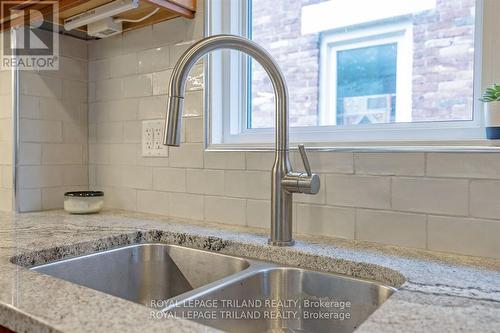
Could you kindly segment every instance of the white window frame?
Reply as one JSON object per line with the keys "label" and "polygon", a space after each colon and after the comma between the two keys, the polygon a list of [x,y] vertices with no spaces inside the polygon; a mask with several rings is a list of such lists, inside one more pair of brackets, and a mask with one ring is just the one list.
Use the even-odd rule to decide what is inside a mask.
{"label": "white window frame", "polygon": [[[430,146],[485,146],[491,143],[485,140],[485,132],[483,124],[483,107],[477,98],[481,91],[482,51],[482,34],[483,0],[477,0],[476,9],[474,84],[474,98],[473,121],[402,123],[304,127],[290,127],[290,144],[307,143],[309,147],[321,149],[337,147],[372,147],[407,146],[421,147]],[[234,52],[224,51],[225,55],[209,55],[206,68],[205,110],[207,114],[206,121],[206,136],[205,145],[207,150],[262,150],[273,149],[274,128],[246,129],[248,81],[240,78],[248,72],[248,63],[245,56],[227,55]],[[251,18],[248,14],[248,0],[237,1],[225,0],[206,0],[206,11],[205,31],[207,36],[219,33],[229,33],[247,36],[249,32],[248,23]]]}

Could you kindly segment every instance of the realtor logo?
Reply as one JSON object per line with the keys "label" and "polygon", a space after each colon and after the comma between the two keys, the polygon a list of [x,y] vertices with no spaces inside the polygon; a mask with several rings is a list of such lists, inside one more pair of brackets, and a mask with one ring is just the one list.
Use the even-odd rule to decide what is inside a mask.
{"label": "realtor logo", "polygon": [[1,1],[0,6],[1,15],[0,28],[1,48],[0,69],[4,70],[6,69],[17,68],[21,70],[59,70],[59,52],[58,1],[20,0],[15,1]]}

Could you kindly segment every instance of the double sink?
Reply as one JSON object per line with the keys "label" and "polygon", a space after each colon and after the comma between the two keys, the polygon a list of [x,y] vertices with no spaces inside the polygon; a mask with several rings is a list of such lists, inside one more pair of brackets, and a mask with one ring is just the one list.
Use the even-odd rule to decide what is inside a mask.
{"label": "double sink", "polygon": [[352,332],[386,300],[391,296],[395,289],[376,282],[358,279],[345,276],[277,265],[272,263],[161,243],[147,243],[126,246],[97,253],[66,259],[31,267],[33,270],[150,307],[153,318],[160,319],[174,317],[192,320],[227,332]]}

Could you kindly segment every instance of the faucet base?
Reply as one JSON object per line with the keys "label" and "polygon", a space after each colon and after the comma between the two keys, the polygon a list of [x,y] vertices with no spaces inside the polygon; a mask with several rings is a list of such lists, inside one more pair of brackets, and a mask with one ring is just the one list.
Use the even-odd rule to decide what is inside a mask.
{"label": "faucet base", "polygon": [[293,246],[295,244],[295,240],[285,241],[274,241],[270,239],[268,241],[268,245],[275,246]]}

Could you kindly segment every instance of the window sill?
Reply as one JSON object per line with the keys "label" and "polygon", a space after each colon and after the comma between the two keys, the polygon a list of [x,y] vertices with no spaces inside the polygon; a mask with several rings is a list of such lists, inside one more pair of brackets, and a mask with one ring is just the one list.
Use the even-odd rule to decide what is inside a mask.
{"label": "window sill", "polygon": [[[334,152],[396,153],[413,152],[428,152],[433,153],[437,152],[448,153],[500,153],[500,140],[495,141],[487,140],[472,140],[474,141],[446,142],[399,142],[396,144],[393,142],[382,142],[370,143],[358,142],[354,143],[350,142],[330,143],[305,143],[307,149],[311,151]],[[274,151],[274,146],[269,144],[233,144],[227,145],[221,144],[207,145],[205,151]],[[297,150],[297,144],[290,143],[290,150]]]}

